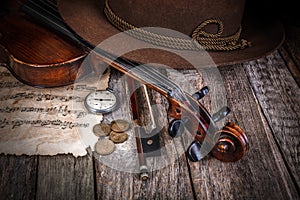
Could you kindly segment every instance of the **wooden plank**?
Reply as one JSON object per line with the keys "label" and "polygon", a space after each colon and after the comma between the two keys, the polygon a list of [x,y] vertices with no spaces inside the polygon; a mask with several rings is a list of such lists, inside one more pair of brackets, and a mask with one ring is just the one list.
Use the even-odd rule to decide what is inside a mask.
{"label": "wooden plank", "polygon": [[199,162],[195,163],[190,162],[191,174],[192,180],[196,193],[198,199],[286,199],[295,199],[299,197],[294,184],[290,176],[282,158],[278,150],[268,126],[265,122],[264,117],[254,96],[242,65],[236,65],[219,68],[223,77],[228,99],[228,104],[232,111],[228,118],[241,126],[247,134],[250,144],[250,151],[240,161],[232,163],[223,163],[211,157],[207,157]]}
{"label": "wooden plank", "polygon": [[33,156],[23,156],[5,155],[1,154],[0,157],[0,199],[6,200],[11,199],[34,199],[36,192],[36,180],[37,176],[36,172],[37,162],[37,157]]}
{"label": "wooden plank", "polygon": [[285,62],[288,67],[289,71],[290,69],[291,74],[295,80],[299,87],[300,85],[300,73],[299,69],[296,64],[296,62],[292,58],[285,48],[281,47],[279,50],[280,53]]}
{"label": "wooden plank", "polygon": [[300,28],[296,26],[294,26],[290,24],[285,24],[285,29],[286,35],[285,40],[282,46],[284,47],[280,49],[282,49],[284,48],[289,54],[291,58],[294,62],[299,71],[300,69]]}
{"label": "wooden plank", "polygon": [[39,159],[37,186],[37,190],[36,199],[88,199],[86,200],[94,199],[94,190],[93,167],[92,156],[77,157],[77,158],[71,155],[59,155],[57,156],[40,156]]}
{"label": "wooden plank", "polygon": [[299,87],[293,78],[284,61],[278,52],[276,52],[265,59],[260,59],[254,62],[248,62],[250,63],[245,65],[246,72],[261,107],[274,135],[277,144],[282,152],[289,169],[290,170],[299,190],[300,186],[300,91]]}
{"label": "wooden plank", "polygon": [[132,174],[115,170],[106,166],[99,162],[96,162],[96,171],[97,195],[97,199],[192,199],[193,196],[189,180],[188,172],[186,167],[186,163],[184,159],[180,159],[180,160],[162,169],[154,171],[149,173],[149,179],[145,181],[140,180],[138,174]]}
{"label": "wooden plank", "polygon": [[[182,145],[177,141],[173,141],[168,135],[165,129],[165,133],[160,135],[163,144],[167,144],[164,150],[162,157],[147,158],[147,163],[149,168],[161,165],[162,167],[154,171],[150,171],[148,181],[141,181],[137,172],[133,173],[115,169],[110,166],[105,164],[98,160],[95,160],[97,195],[97,199],[193,199],[193,194],[192,187],[190,182],[187,163],[183,155]],[[105,119],[109,121],[114,118],[130,119],[130,107],[128,103],[124,98],[129,96],[126,83],[121,81],[117,84],[118,79],[115,77],[110,80],[114,81],[113,88],[121,95],[125,93],[125,97],[121,97],[122,104],[119,109],[110,115],[106,115]],[[166,128],[168,124],[168,120],[166,114],[166,102],[160,95],[153,91],[152,96],[155,102],[152,102],[158,104],[160,109],[155,110],[155,119]],[[128,157],[129,152],[123,151],[123,156],[127,156],[129,160],[132,158]],[[130,141],[126,141],[123,147],[129,146]],[[124,168],[126,167],[126,163],[117,163],[120,164],[124,164]],[[174,157],[179,159],[173,161]]]}
{"label": "wooden plank", "polygon": [[298,84],[299,87],[300,85],[300,28],[291,24],[285,24],[285,28],[286,36],[283,44],[279,49],[279,51],[287,65],[291,73],[295,80]]}

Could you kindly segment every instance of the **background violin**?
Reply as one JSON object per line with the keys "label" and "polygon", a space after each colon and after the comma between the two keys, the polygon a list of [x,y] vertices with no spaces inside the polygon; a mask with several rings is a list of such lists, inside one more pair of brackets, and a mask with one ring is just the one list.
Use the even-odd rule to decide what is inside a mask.
{"label": "background violin", "polygon": [[[1,42],[2,48],[2,52],[6,53],[5,65],[17,78],[26,83],[32,85],[45,87],[49,87],[65,85],[73,82],[76,78],[81,77],[90,72],[89,68],[85,71],[81,71],[80,64],[88,52],[91,51],[102,61],[122,72],[164,96],[169,102],[168,116],[173,118],[169,126],[169,133],[171,137],[177,137],[181,135],[183,130],[185,130],[194,136],[194,141],[187,150],[187,154],[191,161],[197,161],[202,159],[206,152],[203,152],[202,146],[209,146],[208,150],[218,159],[224,161],[235,161],[241,159],[248,149],[248,141],[246,136],[242,130],[235,124],[230,122],[221,130],[214,124],[229,113],[229,109],[225,107],[212,116],[208,112],[205,108],[198,100],[205,96],[208,92],[208,88],[204,88],[192,95],[185,92],[177,85],[151,66],[144,65],[119,57],[113,55],[89,44],[65,25],[53,3],[49,1],[29,1],[20,7],[30,18],[55,30],[56,33],[49,32],[49,30],[39,26],[30,21],[24,15],[14,4],[8,3],[9,13],[5,15],[1,19],[0,31],[2,32]],[[64,37],[70,39],[65,41]]]}
{"label": "background violin", "polygon": [[31,21],[21,10],[22,6],[22,2],[10,1],[1,1],[0,6],[0,52],[1,56],[0,60],[1,64],[8,68],[14,76],[22,82],[32,86],[45,87],[50,87],[61,86],[73,83],[75,79],[80,77],[87,73],[86,71],[81,71],[80,65],[86,54],[86,52],[83,47],[70,40],[67,40],[60,35],[50,30]]}

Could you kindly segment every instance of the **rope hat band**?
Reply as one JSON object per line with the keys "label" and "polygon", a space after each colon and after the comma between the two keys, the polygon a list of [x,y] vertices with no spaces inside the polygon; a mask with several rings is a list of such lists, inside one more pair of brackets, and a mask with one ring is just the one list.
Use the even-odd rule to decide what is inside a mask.
{"label": "rope hat band", "polygon": [[[120,17],[113,11],[109,5],[109,0],[105,0],[104,13],[110,23],[114,26],[121,31],[125,31],[132,36],[138,39],[152,44],[174,49],[181,50],[196,50],[219,51],[229,51],[239,49],[243,49],[251,46],[251,43],[244,39],[241,39],[240,37],[242,30],[241,25],[237,32],[229,36],[221,37],[224,30],[224,26],[221,20],[212,18],[204,21],[199,24],[194,30],[192,34],[192,39],[187,39],[175,37],[167,36],[151,32],[137,27],[129,23]],[[219,27],[216,33],[208,33],[203,29],[210,24],[215,24]]]}

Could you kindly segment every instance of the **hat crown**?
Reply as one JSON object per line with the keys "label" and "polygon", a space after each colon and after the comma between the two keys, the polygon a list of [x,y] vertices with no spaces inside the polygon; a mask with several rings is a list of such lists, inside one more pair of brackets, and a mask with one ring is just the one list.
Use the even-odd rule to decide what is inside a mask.
{"label": "hat crown", "polygon": [[[224,24],[224,29],[221,36],[227,36],[235,34],[238,30],[240,28],[245,4],[245,0],[187,0],[183,1],[155,0],[147,1],[149,0],[110,0],[108,3],[113,12],[119,17],[136,27],[160,27],[175,30],[185,34],[191,36],[196,27],[203,22],[210,19],[218,19]],[[209,33],[215,33],[218,31],[218,27],[213,23],[205,26],[205,31]]]}
{"label": "hat crown", "polygon": [[[139,1],[133,0],[110,0],[109,5],[118,16],[137,27],[154,26],[169,28],[189,35],[196,28],[201,27],[204,21],[210,18],[219,18],[224,26],[224,30],[220,37],[213,38],[202,38],[206,36],[199,33],[199,41],[207,42],[209,39],[213,39],[220,43],[221,49],[224,40],[231,40],[231,36],[239,36],[238,31],[243,17],[241,38],[251,42],[252,46],[249,48],[237,48],[230,51],[225,50],[207,51],[217,65],[226,65],[258,58],[268,54],[276,49],[283,42],[284,36],[284,29],[280,22],[269,15],[267,19],[265,9],[261,14],[259,9],[260,4],[255,3],[253,7],[249,7],[250,0],[246,2],[245,12],[243,12],[244,8],[245,0],[198,0],[189,0],[172,2],[164,0]],[[85,40],[93,45],[98,45],[116,34],[120,33],[120,29],[113,23],[108,18],[105,12],[105,0],[58,0],[58,5],[60,13],[67,24],[79,35]],[[134,51],[136,54],[127,54],[123,57],[142,63],[149,63],[156,59],[154,62],[158,62],[165,61],[162,63],[175,68],[189,68],[189,66],[165,52],[147,48],[140,52]],[[197,51],[200,58],[203,57],[203,51]],[[203,59],[202,66],[210,65]],[[124,46],[119,42],[120,48]],[[165,20],[173,20],[173,23]],[[199,31],[203,34],[203,28]],[[175,31],[164,31],[167,33]],[[216,27],[216,25],[210,24],[209,25]],[[142,31],[145,29],[136,29]],[[141,43],[145,40],[139,40]],[[188,40],[195,43],[194,40]],[[224,47],[227,47],[227,41]],[[135,31],[127,31],[129,33]],[[208,28],[208,24],[205,29]]]}

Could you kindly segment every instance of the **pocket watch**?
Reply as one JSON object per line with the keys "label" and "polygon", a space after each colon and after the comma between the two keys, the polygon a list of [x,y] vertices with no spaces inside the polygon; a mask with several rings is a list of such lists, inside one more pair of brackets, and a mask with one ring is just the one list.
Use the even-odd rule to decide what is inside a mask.
{"label": "pocket watch", "polygon": [[108,90],[97,90],[92,92],[87,95],[84,102],[86,109],[90,112],[95,114],[102,113],[107,113],[112,111],[115,109],[116,109],[118,101],[117,102],[117,97],[111,90],[107,89]]}

